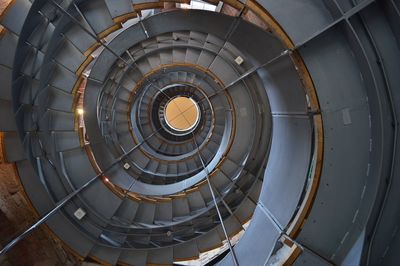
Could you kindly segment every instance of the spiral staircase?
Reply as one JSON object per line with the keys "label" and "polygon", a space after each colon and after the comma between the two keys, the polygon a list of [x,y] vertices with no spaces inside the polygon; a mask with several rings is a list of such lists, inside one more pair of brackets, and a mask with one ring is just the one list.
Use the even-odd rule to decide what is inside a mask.
{"label": "spiral staircase", "polygon": [[400,2],[396,0],[313,0],[207,1],[216,6],[229,8],[231,13],[186,9],[191,1],[181,0],[154,1],[126,0],[14,0],[7,5],[0,17],[0,131],[7,161],[13,163],[29,200],[41,218],[1,251],[5,253],[34,229],[44,223],[79,259],[114,265],[170,265],[184,261],[195,261],[203,254],[220,247],[218,254],[207,261],[211,265],[396,265],[398,261],[400,212],[398,187],[400,180],[398,117],[400,106]]}

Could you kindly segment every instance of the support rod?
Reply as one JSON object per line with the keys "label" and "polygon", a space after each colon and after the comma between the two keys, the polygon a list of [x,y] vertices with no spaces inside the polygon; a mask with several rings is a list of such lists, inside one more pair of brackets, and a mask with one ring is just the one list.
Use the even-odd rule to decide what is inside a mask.
{"label": "support rod", "polygon": [[57,203],[55,207],[32,225],[21,234],[8,243],[0,252],[0,257],[6,253],[19,242],[22,240],[42,224],[46,222],[50,218],[59,210],[64,206],[73,198],[88,187],[116,165],[144,143],[145,142],[155,135],[159,131],[155,131],[147,137],[141,142],[136,145],[130,150],[126,153],[122,155],[118,158],[110,165],[100,173],[93,177],[83,185],[79,188],[75,190],[63,199]]}
{"label": "support rod", "polygon": [[205,170],[207,183],[209,187],[213,200],[221,225],[222,228],[228,244],[230,252],[232,256],[233,263],[235,266],[239,266],[238,262],[227,232],[218,205],[209,177],[209,172],[205,164],[201,155],[200,150],[195,138],[195,136],[192,132],[193,140],[195,144],[199,158],[201,162],[204,172]]}

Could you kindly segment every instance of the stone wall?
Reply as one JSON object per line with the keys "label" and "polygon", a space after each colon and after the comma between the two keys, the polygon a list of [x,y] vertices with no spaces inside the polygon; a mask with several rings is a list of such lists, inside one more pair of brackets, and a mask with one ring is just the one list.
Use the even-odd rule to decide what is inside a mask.
{"label": "stone wall", "polygon": [[[35,222],[37,218],[33,209],[25,198],[23,189],[19,183],[17,174],[13,164],[5,163],[3,156],[2,133],[0,133],[0,249],[15,237]],[[42,226],[37,229],[29,236],[14,247],[4,256],[0,257],[0,265],[76,265],[80,264],[77,259],[65,251],[60,242],[52,237],[49,230],[46,226]],[[5,14],[10,7],[14,4],[16,0],[0,0],[0,18]],[[0,39],[5,31],[4,27],[0,25]]]}
{"label": "stone wall", "polygon": [[[0,246],[4,246],[21,232],[32,224],[37,218],[34,211],[24,197],[24,193],[22,188],[19,184],[17,175],[13,164],[4,163],[0,163]],[[6,256],[0,257],[0,265],[76,265],[80,264],[77,259],[65,251],[60,241],[53,238],[46,226],[42,226],[35,230],[33,234],[24,239],[8,252]],[[2,145],[0,145],[0,162],[4,162],[3,158]]]}

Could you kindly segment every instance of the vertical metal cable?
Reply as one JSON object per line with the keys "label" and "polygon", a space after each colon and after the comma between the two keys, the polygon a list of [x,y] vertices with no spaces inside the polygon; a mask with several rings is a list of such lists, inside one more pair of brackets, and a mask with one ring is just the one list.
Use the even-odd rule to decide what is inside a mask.
{"label": "vertical metal cable", "polygon": [[199,158],[202,164],[203,170],[205,171],[206,175],[206,179],[212,196],[213,200],[221,225],[222,228],[228,244],[230,252],[231,253],[233,262],[235,266],[239,266],[236,255],[233,248],[226,230],[226,228],[223,221],[222,216],[219,209],[212,185],[209,178],[209,172],[205,164],[201,155],[199,147],[195,139],[195,137],[193,133],[192,132],[193,140],[194,142],[196,147]]}

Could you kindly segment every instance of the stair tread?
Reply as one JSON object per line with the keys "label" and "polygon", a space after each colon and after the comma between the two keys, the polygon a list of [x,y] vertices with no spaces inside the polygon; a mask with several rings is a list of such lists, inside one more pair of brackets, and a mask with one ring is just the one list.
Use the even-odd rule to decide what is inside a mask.
{"label": "stair tread", "polygon": [[87,22],[97,35],[103,32],[109,28],[114,25],[114,23],[110,14],[104,1],[88,1],[83,4],[79,5],[79,8],[85,18]]}
{"label": "stair tread", "polygon": [[116,265],[118,261],[120,255],[122,251],[119,249],[114,248],[110,248],[103,246],[96,245],[91,249],[90,254],[90,256],[94,256],[95,258],[99,259],[104,262],[108,263],[112,265]]}
{"label": "stair tread", "polygon": [[3,153],[5,152],[6,158],[8,162],[14,162],[23,160],[26,158],[24,150],[18,135],[14,132],[15,133],[5,133],[4,136],[4,143],[5,151],[3,151]]}
{"label": "stair tread", "polygon": [[[6,28],[14,33],[19,35],[21,31],[24,24],[26,18],[29,12],[32,3],[27,0],[20,0],[13,2],[13,3],[7,11],[2,17],[1,20],[1,24]],[[15,19],[15,18],[19,18],[20,19]]]}
{"label": "stair tread", "polygon": [[112,0],[104,0],[107,6],[109,12],[113,18],[114,18],[133,12],[133,8],[132,1],[130,0],[122,0],[118,1]]}
{"label": "stair tread", "polygon": [[148,251],[142,250],[123,250],[119,258],[119,262],[122,262],[130,265],[141,266],[145,266],[147,263],[147,255]]}
{"label": "stair tread", "polygon": [[10,117],[14,117],[13,106],[11,102],[0,99],[0,131],[4,132],[15,131],[16,131],[16,125],[14,121],[9,119]]}
{"label": "stair tread", "polygon": [[7,31],[6,31],[4,35],[0,38],[0,65],[6,66],[10,68],[12,68],[14,61],[14,57],[16,49],[18,42],[18,36],[11,32]]}
{"label": "stair tread", "polygon": [[159,249],[149,250],[147,258],[147,263],[152,264],[164,264],[169,265],[173,263],[173,248],[171,247],[167,247],[165,248]]}
{"label": "stair tread", "polygon": [[175,248],[174,249],[173,251],[174,257],[174,259],[177,260],[189,260],[195,258],[197,258],[199,255],[199,251],[197,245],[198,244],[194,241],[188,241],[173,247]]}

